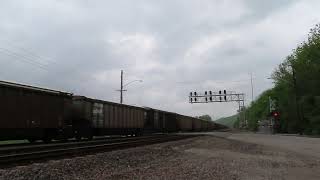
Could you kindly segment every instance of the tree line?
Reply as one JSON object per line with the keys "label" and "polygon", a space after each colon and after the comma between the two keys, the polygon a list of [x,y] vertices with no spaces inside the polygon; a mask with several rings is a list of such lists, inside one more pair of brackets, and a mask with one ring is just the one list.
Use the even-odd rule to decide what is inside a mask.
{"label": "tree line", "polygon": [[[259,120],[266,119],[270,113],[269,108],[269,97],[276,100],[277,109],[280,113],[280,132],[287,133],[320,134],[320,24],[318,24],[313,28],[311,29],[306,40],[297,46],[283,61],[274,71],[271,78],[273,79],[274,87],[265,91],[254,101],[248,106],[244,112],[248,123],[248,128],[251,130],[257,130]],[[239,121],[234,124],[239,127]]]}

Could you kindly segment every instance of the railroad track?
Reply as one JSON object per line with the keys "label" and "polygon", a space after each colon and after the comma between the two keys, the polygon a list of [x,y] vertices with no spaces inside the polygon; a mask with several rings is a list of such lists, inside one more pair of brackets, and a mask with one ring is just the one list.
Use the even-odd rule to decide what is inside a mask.
{"label": "railroad track", "polygon": [[[12,148],[18,147],[34,145],[42,145],[49,144],[42,141],[38,141],[31,143],[26,141],[26,142],[17,143],[1,144],[0,145],[0,150],[6,148],[7,148],[14,147]],[[94,137],[93,140],[105,140],[116,139],[125,138],[136,137],[134,136],[128,136],[122,135],[124,136],[118,135],[116,136],[110,136],[98,137]],[[54,140],[49,143],[50,144],[59,144],[64,143],[79,142],[79,140],[73,139],[69,139],[66,141],[58,140]],[[87,141],[85,140],[80,140],[83,141]]]}
{"label": "railroad track", "polygon": [[72,143],[67,143],[44,145],[38,145],[18,147],[14,148],[15,147],[0,149],[0,166],[9,166],[13,164],[20,163],[28,163],[40,160],[47,160],[51,158],[76,156],[98,152],[102,152],[115,150],[152,144],[171,141],[179,140],[188,138],[195,137],[195,135],[156,135],[154,136],[138,137],[132,138],[126,138],[107,140],[101,140],[91,141]]}
{"label": "railroad track", "polygon": [[53,148],[51,149],[62,147],[68,147],[86,145],[93,144],[97,144],[107,142],[112,142],[125,141],[131,139],[136,139],[152,137],[160,136],[160,134],[158,135],[148,135],[141,137],[133,137],[135,136],[127,137],[117,137],[99,138],[91,140],[92,141],[84,140],[82,141],[70,140],[66,142],[58,141],[50,143],[31,143],[33,144],[27,143],[23,143],[15,145],[13,144],[0,146],[0,155],[5,154],[9,154],[21,152],[28,152],[41,149],[46,149]]}

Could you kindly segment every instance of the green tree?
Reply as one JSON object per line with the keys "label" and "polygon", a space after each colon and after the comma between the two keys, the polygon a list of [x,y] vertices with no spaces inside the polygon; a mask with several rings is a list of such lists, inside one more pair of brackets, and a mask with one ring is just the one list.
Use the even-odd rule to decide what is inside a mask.
{"label": "green tree", "polygon": [[199,119],[207,120],[208,121],[212,121],[212,119],[210,115],[201,115],[203,116],[199,116]]}
{"label": "green tree", "polygon": [[274,82],[274,88],[271,89],[264,92],[254,101],[250,105],[245,112],[248,122],[249,130],[256,130],[259,119],[265,119],[269,112],[268,99],[269,96],[277,100],[278,104],[278,109],[280,112],[280,126],[282,132],[314,134],[320,134],[320,26],[319,24],[310,30],[307,40],[298,45],[289,56],[288,55],[272,74],[272,78]]}

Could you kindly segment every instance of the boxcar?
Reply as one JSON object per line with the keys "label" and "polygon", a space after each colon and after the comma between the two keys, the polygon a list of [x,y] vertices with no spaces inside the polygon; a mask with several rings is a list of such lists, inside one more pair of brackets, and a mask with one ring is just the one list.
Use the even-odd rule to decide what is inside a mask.
{"label": "boxcar", "polygon": [[77,139],[81,139],[82,137],[89,138],[96,136],[112,134],[120,134],[124,135],[131,134],[141,135],[143,129],[145,118],[145,112],[144,108],[110,102],[94,99],[89,98],[82,96],[73,96],[73,114],[74,114],[73,118],[77,123],[74,124],[75,131],[75,135]]}
{"label": "boxcar", "polygon": [[58,91],[41,88],[8,82],[0,81],[0,135],[0,139],[4,140],[19,139],[28,139],[30,142],[38,139],[49,141],[54,138],[66,138],[73,133],[67,133],[72,131],[71,126],[71,121],[68,114],[70,106],[72,102],[72,94]]}

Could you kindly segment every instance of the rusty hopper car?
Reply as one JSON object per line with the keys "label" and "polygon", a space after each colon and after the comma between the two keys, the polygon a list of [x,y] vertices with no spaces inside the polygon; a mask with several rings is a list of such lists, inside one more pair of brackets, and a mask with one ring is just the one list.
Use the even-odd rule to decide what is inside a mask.
{"label": "rusty hopper car", "polygon": [[221,124],[215,123],[214,128],[214,130],[229,129],[230,128],[226,126]]}
{"label": "rusty hopper car", "polygon": [[201,120],[197,118],[192,118],[192,130],[195,131],[201,131]]}
{"label": "rusty hopper car", "polygon": [[208,131],[213,130],[213,128],[214,122],[210,121],[208,121]]}
{"label": "rusty hopper car", "polygon": [[49,141],[54,138],[68,138],[68,132],[73,131],[70,127],[72,123],[69,118],[68,109],[72,102],[72,94],[53,90],[7,82],[0,81],[0,135],[0,140],[23,139],[27,139],[31,142],[35,140],[41,139],[45,141]]}
{"label": "rusty hopper car", "polygon": [[180,115],[178,115],[177,118],[177,130],[180,131],[192,131],[193,127],[192,120],[193,118],[188,116]]}
{"label": "rusty hopper car", "polygon": [[147,107],[145,107],[146,115],[145,119],[146,117],[144,128],[144,132],[150,133],[151,132],[176,132],[177,130],[177,119],[176,121],[177,114],[175,113],[159,110]]}
{"label": "rusty hopper car", "polygon": [[208,129],[208,124],[209,122],[205,120],[201,120],[201,131],[207,131]]}
{"label": "rusty hopper car", "polygon": [[160,132],[164,132],[165,130],[166,124],[166,115],[165,111],[161,111],[161,110],[154,109],[147,107],[144,108],[146,112],[145,117],[144,132],[147,133]]}
{"label": "rusty hopper car", "polygon": [[130,134],[141,135],[142,133],[145,118],[144,117],[145,110],[143,108],[121,104],[88,98],[83,96],[73,96],[73,120],[78,123],[74,123],[75,135],[77,139],[86,138],[92,138],[92,136],[97,136],[111,134],[118,134],[125,135]]}
{"label": "rusty hopper car", "polygon": [[178,130],[178,122],[177,124],[178,119],[177,119],[179,115],[175,113],[169,112],[164,112],[166,113],[166,117],[165,132],[177,132]]}

